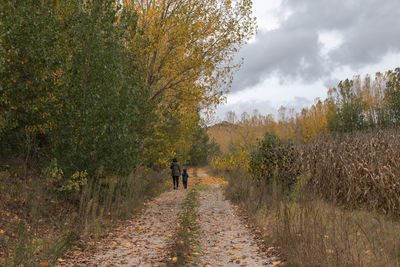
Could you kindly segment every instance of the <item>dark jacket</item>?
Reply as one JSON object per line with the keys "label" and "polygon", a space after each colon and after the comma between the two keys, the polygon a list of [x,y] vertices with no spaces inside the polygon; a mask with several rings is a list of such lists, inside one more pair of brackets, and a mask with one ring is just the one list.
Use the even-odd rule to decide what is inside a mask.
{"label": "dark jacket", "polygon": [[183,172],[182,175],[183,180],[187,180],[189,176],[187,172]]}
{"label": "dark jacket", "polygon": [[179,162],[172,162],[170,169],[171,167],[171,175],[174,176],[180,176],[181,174],[181,169],[179,164],[177,163]]}

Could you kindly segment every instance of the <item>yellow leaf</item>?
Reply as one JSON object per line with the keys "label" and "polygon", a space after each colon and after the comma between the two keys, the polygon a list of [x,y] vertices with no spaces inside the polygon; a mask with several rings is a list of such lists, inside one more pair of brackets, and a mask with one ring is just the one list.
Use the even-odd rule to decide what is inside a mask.
{"label": "yellow leaf", "polygon": [[130,243],[128,242],[123,245],[128,248],[133,248],[133,245]]}
{"label": "yellow leaf", "polygon": [[271,263],[274,265],[278,265],[282,262],[280,261],[275,261]]}

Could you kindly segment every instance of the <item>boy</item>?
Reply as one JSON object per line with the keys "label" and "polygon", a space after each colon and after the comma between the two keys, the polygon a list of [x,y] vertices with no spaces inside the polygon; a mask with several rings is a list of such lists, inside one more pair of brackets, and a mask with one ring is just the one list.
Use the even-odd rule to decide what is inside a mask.
{"label": "boy", "polygon": [[187,169],[183,169],[182,177],[183,185],[184,185],[184,189],[187,189],[187,183],[189,175],[188,176]]}

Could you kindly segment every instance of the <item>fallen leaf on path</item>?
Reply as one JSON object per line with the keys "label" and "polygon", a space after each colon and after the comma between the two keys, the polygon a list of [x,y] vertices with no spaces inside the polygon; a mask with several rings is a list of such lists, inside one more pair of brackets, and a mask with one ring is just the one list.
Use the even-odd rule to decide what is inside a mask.
{"label": "fallen leaf on path", "polygon": [[133,248],[133,245],[130,243],[128,242],[123,245],[128,248]]}

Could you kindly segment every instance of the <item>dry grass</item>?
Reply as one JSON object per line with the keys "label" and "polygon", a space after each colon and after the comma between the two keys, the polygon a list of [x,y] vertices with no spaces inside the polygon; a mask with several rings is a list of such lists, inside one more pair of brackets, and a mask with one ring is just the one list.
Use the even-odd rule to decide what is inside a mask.
{"label": "dry grass", "polygon": [[[288,197],[272,186],[266,190],[261,190],[253,186],[252,182],[247,173],[230,174],[229,183],[226,189],[226,196],[244,208],[248,213],[250,219],[258,229],[262,231],[266,242],[268,246],[277,248],[288,266],[400,266],[400,222],[396,220],[374,212],[344,209],[329,203],[309,193],[307,187],[309,176],[303,176],[299,181],[294,192]],[[261,206],[257,208],[254,203],[258,200],[261,192],[268,193]]]}
{"label": "dry grass", "polygon": [[322,198],[349,208],[357,208],[361,207],[381,212],[385,214],[396,216],[400,216],[400,132],[393,130],[348,135],[331,140],[322,139],[300,147],[305,170],[310,172],[311,176],[309,183],[313,190]]}
{"label": "dry grass", "polygon": [[83,188],[82,192],[67,200],[59,194],[49,191],[46,187],[44,178],[37,174],[30,172],[26,178],[21,174],[22,169],[20,165],[7,166],[3,164],[0,168],[0,266],[35,266],[41,263],[54,262],[71,248],[78,246],[82,247],[86,244],[95,245],[96,241],[113,225],[140,210],[144,201],[160,193],[165,187],[164,181],[165,173],[136,173],[127,178],[110,177],[100,179],[99,183],[89,184]]}
{"label": "dry grass", "polygon": [[272,214],[272,219],[278,221],[273,230],[274,236],[282,248],[283,253],[289,256],[288,263],[300,263],[304,266],[399,266],[400,262],[400,224],[389,219],[376,214],[360,211],[345,211],[319,200],[298,203],[281,203],[281,207]]}
{"label": "dry grass", "polygon": [[174,242],[170,246],[170,256],[167,263],[167,266],[186,266],[189,260],[193,261],[192,257],[194,256],[193,252],[198,249],[198,241],[197,241],[199,234],[198,216],[197,209],[199,205],[198,194],[199,187],[197,183],[190,191],[182,204],[182,209],[179,215],[179,225],[174,237]]}

